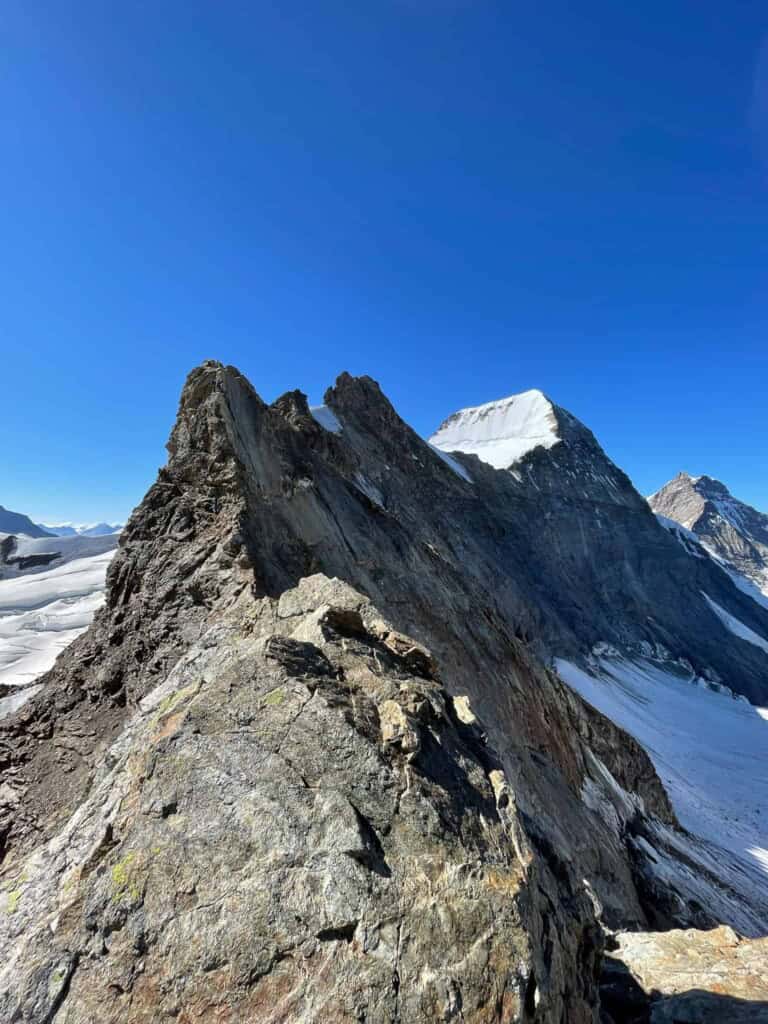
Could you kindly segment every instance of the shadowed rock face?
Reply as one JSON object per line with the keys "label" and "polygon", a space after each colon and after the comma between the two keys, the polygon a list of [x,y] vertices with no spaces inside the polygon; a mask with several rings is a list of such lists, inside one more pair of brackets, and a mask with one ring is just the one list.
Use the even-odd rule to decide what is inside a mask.
{"label": "shadowed rock face", "polygon": [[[209,362],[189,375],[168,447],[169,461],[123,531],[108,577],[107,603],[88,632],[62,655],[38,696],[0,727],[3,928],[8,1010],[24,1021],[87,1022],[111,995],[113,1021],[188,1020],[215,1012],[220,1020],[588,1021],[597,1015],[598,919],[614,928],[731,923],[759,932],[766,907],[748,907],[681,838],[664,790],[641,747],[568,690],[533,654],[586,651],[611,625],[607,608],[594,634],[576,587],[587,556],[563,571],[575,546],[583,546],[590,495],[564,500],[562,470],[595,452],[595,441],[574,420],[572,441],[525,457],[542,496],[533,499],[517,478],[460,456],[473,482],[451,468],[401,421],[372,380],[342,375],[325,398],[341,428],[337,433],[318,423],[297,391],[267,406],[237,371]],[[615,468],[620,496],[602,515],[646,525],[654,550],[638,563],[684,556]],[[566,523],[577,524],[555,553],[545,553]],[[747,679],[752,663],[736,648],[732,662]],[[640,583],[630,600],[633,613],[649,599]],[[621,610],[612,627],[624,635],[629,628]],[[707,584],[733,588],[724,573]],[[642,624],[626,643],[656,629]]]}
{"label": "shadowed rock face", "polygon": [[764,591],[768,593],[768,516],[733,497],[722,483],[707,476],[693,477],[685,473],[681,473],[648,499],[654,511],[676,521],[697,535],[709,550]]}

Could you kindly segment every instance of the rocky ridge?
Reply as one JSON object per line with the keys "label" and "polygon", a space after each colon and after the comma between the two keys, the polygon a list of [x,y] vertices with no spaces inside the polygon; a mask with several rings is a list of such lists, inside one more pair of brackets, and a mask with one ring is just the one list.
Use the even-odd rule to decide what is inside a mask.
{"label": "rocky ridge", "polygon": [[591,1021],[595,1013],[599,939],[587,893],[573,892],[571,906],[563,906],[557,877],[532,852],[516,810],[514,794],[466,699],[448,698],[428,652],[384,622],[365,598],[341,582],[314,575],[277,599],[241,597],[224,622],[210,627],[159,687],[144,699],[93,778],[89,795],[64,828],[30,858],[6,894],[0,933],[6,956],[0,977],[2,1020],[61,1022],[191,1020],[325,1021],[554,1020]]}
{"label": "rocky ridge", "polygon": [[745,941],[730,928],[721,927],[706,932],[673,930],[663,933],[622,933],[612,940],[603,968],[602,999],[605,1021],[617,1024],[687,1024],[699,1022],[710,1024],[761,1024],[768,1019],[768,939]]}
{"label": "rocky ridge", "polygon": [[[404,425],[372,380],[342,375],[325,400],[340,430],[325,428],[296,391],[267,406],[237,371],[209,362],[190,374],[169,444],[169,461],[126,527],[109,573],[107,601],[90,630],[62,656],[39,694],[0,727],[3,949],[17,993],[6,1004],[19,1020],[87,1021],[92,991],[113,996],[113,1021],[149,1020],[152,1004],[177,1021],[215,1010],[221,1019],[307,1020],[596,1020],[601,928],[710,927],[725,920],[749,935],[764,929],[768,906],[747,901],[718,876],[717,853],[682,834],[650,761],[636,743],[582,701],[532,655],[555,641],[584,649],[565,600],[533,584],[538,574],[519,547],[529,510],[514,478],[458,455],[471,483]],[[235,890],[253,918],[258,964],[240,964]],[[547,452],[558,464],[537,470],[540,482],[577,455],[568,444]],[[488,890],[497,869],[512,906],[507,917]],[[195,922],[193,950],[185,961],[187,933],[175,929],[179,908]],[[355,876],[340,905],[333,884],[341,864]],[[411,872],[435,903],[412,903]],[[401,974],[403,928],[415,957]],[[433,941],[443,953],[441,970],[423,952]],[[238,839],[225,854],[218,851],[233,822]],[[234,929],[224,963],[217,960],[226,929]],[[319,866],[306,862],[324,828]],[[514,964],[485,954],[514,948]],[[236,878],[229,902],[221,886]]]}

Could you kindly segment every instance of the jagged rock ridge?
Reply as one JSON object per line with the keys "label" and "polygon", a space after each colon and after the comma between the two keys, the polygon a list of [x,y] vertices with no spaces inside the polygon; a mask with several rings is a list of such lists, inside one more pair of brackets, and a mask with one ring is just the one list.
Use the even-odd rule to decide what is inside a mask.
{"label": "jagged rock ridge", "polygon": [[[262,1020],[356,1020],[364,1009],[350,973],[366,978],[367,1020],[443,1019],[552,1021],[597,1019],[598,922],[614,928],[731,923],[752,935],[763,929],[768,909],[760,899],[751,905],[719,878],[717,861],[682,835],[651,763],[637,744],[588,706],[534,659],[522,636],[543,653],[555,643],[584,647],[566,603],[539,587],[522,545],[531,512],[514,478],[460,456],[473,482],[444,462],[400,420],[372,380],[342,375],[325,400],[340,430],[326,430],[296,391],[267,406],[236,371],[209,362],[190,374],[169,445],[169,462],[127,525],[109,575],[107,602],[90,631],[62,656],[39,694],[0,728],[4,784],[0,791],[4,900],[2,947],[14,985],[8,1005],[19,1020],[87,1021],[97,993],[116,992],[113,1021],[152,1020],[152,1005],[179,1020],[214,1011],[232,1020],[258,1006]],[[399,968],[404,946],[391,936],[392,895],[405,892],[410,861],[438,916],[399,905],[394,921],[412,931],[412,950],[427,948],[439,918],[445,955],[426,972]],[[359,832],[319,852],[346,858],[366,871],[341,918],[326,864],[308,865],[307,816],[321,829]],[[520,909],[496,922],[488,880],[500,864],[516,878],[505,894]],[[300,596],[314,575],[348,581],[357,596],[302,602]],[[194,928],[194,949],[173,922],[219,906],[221,923]],[[242,923],[220,887],[235,877],[252,921],[273,921],[269,928]],[[221,935],[244,926],[254,943],[254,963],[241,962]],[[216,862],[217,838],[243,817],[231,861]],[[389,791],[414,797],[415,817],[386,812]],[[442,871],[454,879],[470,903],[452,904]],[[494,948],[515,948],[515,964],[485,959]],[[275,930],[273,908],[284,906],[298,917]],[[304,700],[321,719],[304,733]],[[297,871],[307,881],[297,904],[290,902]],[[575,460],[570,445],[556,444],[547,455]],[[320,766],[333,734],[339,760]],[[492,926],[478,947],[478,912]],[[264,863],[282,866],[270,880],[261,875]],[[279,785],[287,770],[296,773],[296,785]],[[55,934],[39,925],[58,918]],[[273,828],[277,807],[286,827]]]}

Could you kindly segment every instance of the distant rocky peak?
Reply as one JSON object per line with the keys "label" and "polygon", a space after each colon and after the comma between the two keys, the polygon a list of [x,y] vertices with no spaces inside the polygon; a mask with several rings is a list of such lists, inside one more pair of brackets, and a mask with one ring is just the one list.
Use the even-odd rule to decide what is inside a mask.
{"label": "distant rocky peak", "polygon": [[684,471],[679,474],[649,497],[648,501],[655,511],[676,520],[689,528],[702,516],[719,516],[736,529],[745,529],[763,520],[768,527],[768,516],[736,498],[724,483],[708,475],[692,476]]}
{"label": "distant rocky peak", "polygon": [[726,494],[730,495],[730,492],[725,484],[718,480],[707,475],[701,475],[699,476],[690,478],[692,483],[700,493],[707,493]]}
{"label": "distant rocky peak", "polygon": [[718,480],[710,476],[706,475],[692,476],[686,473],[681,473],[679,476],[681,480],[686,481],[690,487],[703,497],[708,498],[733,497],[725,484]]}
{"label": "distant rocky peak", "polygon": [[686,473],[680,473],[647,500],[655,513],[678,523],[698,536],[708,550],[729,567],[755,584],[765,595],[768,591],[768,515],[737,499],[722,482],[706,475],[693,477]]}

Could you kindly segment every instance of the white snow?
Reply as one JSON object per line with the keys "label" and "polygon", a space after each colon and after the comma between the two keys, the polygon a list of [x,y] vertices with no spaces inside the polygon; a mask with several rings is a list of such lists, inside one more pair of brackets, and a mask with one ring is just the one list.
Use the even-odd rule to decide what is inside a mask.
{"label": "white snow", "polygon": [[559,443],[558,425],[552,404],[540,390],[531,390],[526,392],[476,407],[464,409],[450,416],[429,440],[433,446],[447,452],[459,451],[476,455],[483,461],[498,469],[508,468],[530,451],[539,447],[548,449]]}
{"label": "white snow", "polygon": [[739,533],[748,537],[749,535],[745,527],[744,518],[745,505],[729,494],[727,497],[718,497],[711,500],[721,518],[728,523]]}
{"label": "white snow", "polygon": [[659,513],[655,513],[655,516],[660,525],[675,537],[675,538],[692,557],[702,559],[706,559],[708,553],[701,541],[696,534],[682,524]]}
{"label": "white snow", "polygon": [[108,550],[82,558],[78,558],[51,569],[0,579],[0,684],[22,688],[19,692],[0,699],[0,717],[7,715],[37,690],[29,685],[51,667],[60,652],[89,626],[95,612],[103,601],[107,567],[114,554],[114,542]]}
{"label": "white snow", "polygon": [[94,536],[76,536],[33,538],[23,535],[15,535],[16,543],[10,558],[44,554],[59,555],[51,564],[19,570],[13,565],[0,565],[0,581],[9,577],[32,574],[51,570],[75,559],[83,558],[114,550],[117,545],[119,537],[115,534]]}
{"label": "white snow", "polygon": [[768,641],[759,635],[711,599],[707,594],[702,591],[703,596],[712,610],[731,633],[740,638],[762,649],[768,653]]}
{"label": "white snow", "polygon": [[342,425],[331,409],[324,405],[310,407],[310,412],[313,418],[326,430],[333,433],[340,433],[342,430]]}
{"label": "white snow", "polygon": [[467,471],[458,460],[454,459],[450,455],[436,447],[435,445],[430,443],[432,450],[459,476],[469,483],[473,482],[471,477]]}
{"label": "white snow", "polygon": [[[768,573],[765,578],[765,584],[763,588],[759,588],[756,583],[736,572],[721,561],[721,566],[731,578],[735,586],[762,607],[768,609]],[[711,551],[709,553],[715,557]]]}
{"label": "white snow", "polygon": [[703,546],[700,538],[692,531],[681,523],[659,513],[655,513],[655,517],[662,526],[671,533],[681,536],[692,543],[700,547]]}
{"label": "white snow", "polygon": [[729,576],[736,587],[751,598],[762,607],[768,609],[768,572],[765,576],[765,582],[761,588],[758,583],[734,570],[731,564],[727,562],[709,545],[695,533],[677,521],[655,512],[657,521],[676,538],[691,555],[698,558],[710,557]]}
{"label": "white snow", "polygon": [[107,566],[114,554],[113,549],[90,557],[77,559],[44,572],[0,580],[0,616],[43,607],[54,600],[87,596],[103,586]]}
{"label": "white snow", "polygon": [[765,765],[768,752],[768,711],[699,686],[661,663],[649,660],[628,661],[620,658],[600,657],[589,672],[565,660],[556,660],[557,672],[592,705],[636,738],[649,754],[666,789],[681,824],[692,833],[733,853],[751,874],[756,868],[768,876],[768,772]]}

